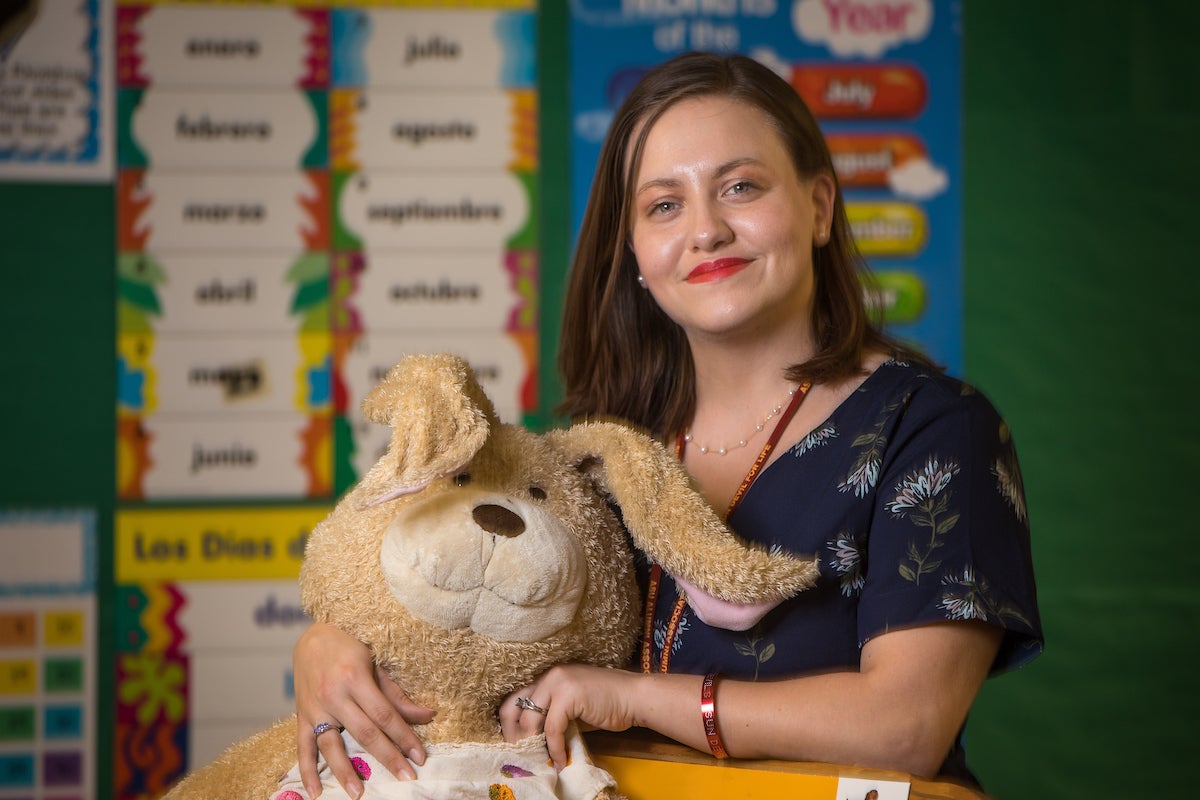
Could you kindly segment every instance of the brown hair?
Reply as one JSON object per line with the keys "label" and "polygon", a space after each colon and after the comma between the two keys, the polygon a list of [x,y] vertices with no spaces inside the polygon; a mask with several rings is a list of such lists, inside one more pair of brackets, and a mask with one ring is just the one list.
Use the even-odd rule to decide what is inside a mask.
{"label": "brown hair", "polygon": [[812,113],[789,83],[749,57],[687,52],[668,61],[646,74],[616,112],[600,154],[567,285],[558,363],[565,382],[565,398],[559,410],[572,417],[621,417],[664,436],[685,427],[694,411],[695,391],[691,353],[683,332],[637,284],[638,264],[629,246],[633,185],[647,133],[666,110],[681,100],[712,95],[731,98],[758,107],[773,121],[801,178],[830,175],[836,190],[830,239],[824,247],[813,249],[815,292],[812,324],[817,353],[808,361],[790,366],[787,376],[794,381],[834,382],[862,373],[862,360],[869,350],[883,350],[926,361],[884,334],[879,320],[869,317],[862,291],[871,274],[854,244],[828,146]]}

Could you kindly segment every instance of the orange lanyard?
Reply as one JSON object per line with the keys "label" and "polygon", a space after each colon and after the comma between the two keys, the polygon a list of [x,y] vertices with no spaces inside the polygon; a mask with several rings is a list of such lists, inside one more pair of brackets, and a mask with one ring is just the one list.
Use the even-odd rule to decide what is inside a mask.
{"label": "orange lanyard", "polygon": [[[788,406],[778,420],[769,438],[733,496],[724,516],[726,520],[738,505],[763,468],[789,423],[812,385],[806,382],[799,387]],[[648,673],[652,672],[652,650],[654,614],[663,572],[662,567],[655,562],[651,567],[645,602],[640,660],[641,672]],[[665,673],[669,671],[672,648],[686,604],[686,597],[680,597],[675,604],[668,622],[658,668],[658,672]],[[685,445],[684,434],[680,433],[676,438],[676,455],[682,461]]]}

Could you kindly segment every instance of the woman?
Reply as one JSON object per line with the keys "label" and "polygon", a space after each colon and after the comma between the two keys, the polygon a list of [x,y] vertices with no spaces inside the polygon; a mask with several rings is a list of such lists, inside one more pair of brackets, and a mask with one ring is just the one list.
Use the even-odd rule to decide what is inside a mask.
{"label": "woman", "polygon": [[[560,764],[567,721],[615,731],[641,725],[714,755],[848,763],[972,781],[960,743],[967,712],[985,677],[1033,658],[1041,641],[1020,476],[1008,430],[986,399],[883,334],[864,308],[862,261],[855,250],[828,149],[809,110],[786,82],[749,58],[686,53],[648,73],[617,112],[601,155],[568,286],[560,358],[571,416],[622,416],[671,441],[706,497],[744,538],[821,558],[819,585],[772,610],[748,631],[721,630],[700,622],[681,588],[651,564],[642,564],[649,626],[634,670],[614,671],[573,664],[554,668],[501,705],[500,721],[508,739],[546,731],[551,756]],[[300,754],[313,786],[318,745],[350,792],[357,784],[336,737],[314,737],[312,724],[333,718],[400,775],[423,755],[407,724],[429,718],[387,680],[372,681],[365,647],[324,626],[314,626],[296,648]]]}

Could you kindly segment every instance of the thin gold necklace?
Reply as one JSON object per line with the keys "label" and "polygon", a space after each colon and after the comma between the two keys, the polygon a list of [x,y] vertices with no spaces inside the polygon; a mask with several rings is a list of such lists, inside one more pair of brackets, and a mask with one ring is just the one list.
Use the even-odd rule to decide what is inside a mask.
{"label": "thin gold necklace", "polygon": [[772,406],[770,411],[759,421],[755,425],[754,430],[744,437],[738,439],[735,444],[714,446],[695,442],[691,431],[685,431],[683,438],[686,443],[694,446],[701,455],[714,455],[723,456],[734,450],[745,447],[756,435],[764,430],[769,422],[785,409],[798,390],[797,387],[792,387],[782,401]]}

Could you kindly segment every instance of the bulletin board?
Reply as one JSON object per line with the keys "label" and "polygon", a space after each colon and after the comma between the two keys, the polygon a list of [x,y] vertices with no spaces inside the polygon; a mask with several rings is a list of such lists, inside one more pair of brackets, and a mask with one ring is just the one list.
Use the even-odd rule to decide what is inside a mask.
{"label": "bulletin board", "polygon": [[503,420],[521,421],[538,410],[538,111],[535,6],[527,3],[401,3],[118,3],[116,235],[117,247],[117,468],[114,552],[118,642],[114,798],[154,797],[188,769],[210,762],[228,745],[294,709],[290,649],[305,625],[296,579],[308,532],[387,446],[391,431],[365,420],[359,406],[370,390],[404,354],[448,350],[468,358]]}
{"label": "bulletin board", "polygon": [[125,501],[231,497],[322,500],[364,472],[386,446],[386,430],[363,419],[357,405],[402,354],[452,349],[470,360],[503,419],[518,421],[537,407],[537,104],[533,7],[490,4],[441,8],[402,3],[374,6],[191,4],[118,5],[118,364],[119,376],[118,498]]}

